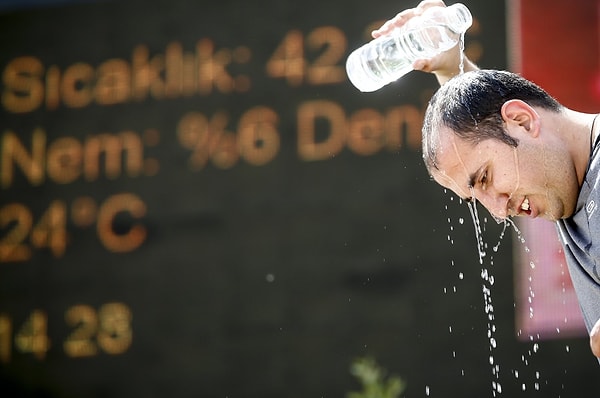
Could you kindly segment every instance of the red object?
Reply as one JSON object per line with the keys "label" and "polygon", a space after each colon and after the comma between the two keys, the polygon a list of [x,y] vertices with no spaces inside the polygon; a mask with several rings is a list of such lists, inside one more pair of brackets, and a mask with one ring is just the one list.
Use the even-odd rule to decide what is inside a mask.
{"label": "red object", "polygon": [[[511,0],[508,4],[508,38],[511,70],[520,74],[539,85],[556,98],[559,102],[572,109],[591,113],[600,111],[600,2],[588,0]],[[530,252],[525,251],[522,244],[516,242],[514,247],[516,262],[515,272],[517,281],[516,298],[516,312],[517,334],[522,340],[567,337],[573,335],[585,335],[585,328],[574,290],[566,268],[565,261],[558,239],[555,227],[552,223],[541,220],[518,220]]]}
{"label": "red object", "polygon": [[511,45],[509,49],[513,56],[512,69],[541,86],[566,106],[585,112],[597,112],[600,108],[600,6],[598,1],[582,0],[512,0],[511,5],[509,33]]}

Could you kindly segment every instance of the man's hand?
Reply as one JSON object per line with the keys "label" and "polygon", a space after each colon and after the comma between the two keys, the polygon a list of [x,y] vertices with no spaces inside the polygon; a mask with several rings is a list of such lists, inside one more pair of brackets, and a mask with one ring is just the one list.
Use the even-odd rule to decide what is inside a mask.
{"label": "man's hand", "polygon": [[394,17],[384,23],[381,27],[377,29],[372,32],[372,36],[376,38],[383,35],[389,34],[393,30],[402,26],[412,18],[416,16],[421,15],[427,9],[433,7],[446,7],[443,1],[439,0],[423,0],[417,7],[405,10],[399,13]]}
{"label": "man's hand", "polygon": [[591,349],[593,353],[596,357],[600,358],[600,318],[593,327],[590,333],[590,343]]}

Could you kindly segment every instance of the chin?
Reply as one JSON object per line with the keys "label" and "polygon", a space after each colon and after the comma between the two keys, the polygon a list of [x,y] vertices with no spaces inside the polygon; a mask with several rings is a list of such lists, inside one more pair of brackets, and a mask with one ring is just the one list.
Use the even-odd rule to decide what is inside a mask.
{"label": "chin", "polygon": [[568,218],[569,216],[570,215],[565,215],[564,213],[556,211],[546,211],[540,215],[540,217],[546,220],[553,222],[560,220],[558,219]]}
{"label": "chin", "polygon": [[557,221],[562,219],[566,219],[570,217],[574,214],[574,212],[564,213],[564,212],[560,215],[552,215],[552,218],[548,218],[552,221]]}

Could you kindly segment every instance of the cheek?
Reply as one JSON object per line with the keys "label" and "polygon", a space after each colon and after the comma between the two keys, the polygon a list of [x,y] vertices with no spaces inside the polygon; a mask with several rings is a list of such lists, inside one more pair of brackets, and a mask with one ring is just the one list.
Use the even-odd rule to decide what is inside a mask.
{"label": "cheek", "polygon": [[570,173],[571,169],[568,166],[558,154],[536,147],[534,148],[528,147],[527,150],[517,152],[517,162],[521,188],[533,193],[541,191],[547,192],[549,188],[553,187],[557,188],[564,184],[564,181],[571,179]]}
{"label": "cheek", "polygon": [[521,164],[515,158],[511,152],[510,156],[503,157],[501,161],[496,163],[493,184],[495,188],[501,192],[508,193],[512,193],[524,182],[524,178],[528,178],[529,176],[528,172],[531,168]]}
{"label": "cheek", "polygon": [[512,150],[512,158],[510,162],[510,168],[507,163],[507,173],[510,173],[513,180],[516,184],[518,188],[524,188],[528,190],[537,185],[544,185],[545,176],[543,162],[539,148],[535,148],[523,143]]}

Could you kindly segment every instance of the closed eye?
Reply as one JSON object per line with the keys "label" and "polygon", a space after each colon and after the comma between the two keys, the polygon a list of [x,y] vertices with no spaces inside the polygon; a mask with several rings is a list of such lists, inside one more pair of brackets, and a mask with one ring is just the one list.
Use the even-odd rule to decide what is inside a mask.
{"label": "closed eye", "polygon": [[488,181],[488,177],[487,168],[482,174],[479,180],[479,185],[480,185],[482,190],[485,190],[487,186]]}
{"label": "closed eye", "polygon": [[470,174],[468,183],[467,187],[472,191],[477,188],[482,189],[480,190],[485,190],[488,184],[488,170],[486,165],[482,165],[475,173]]}

